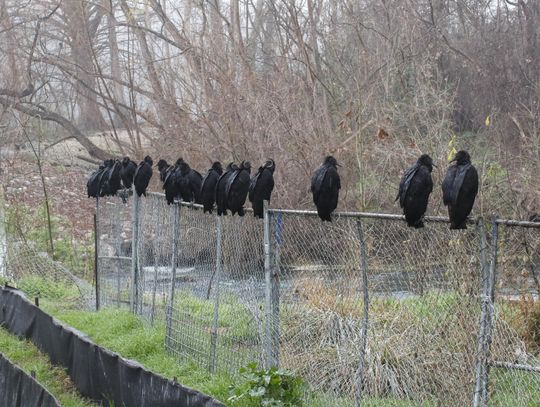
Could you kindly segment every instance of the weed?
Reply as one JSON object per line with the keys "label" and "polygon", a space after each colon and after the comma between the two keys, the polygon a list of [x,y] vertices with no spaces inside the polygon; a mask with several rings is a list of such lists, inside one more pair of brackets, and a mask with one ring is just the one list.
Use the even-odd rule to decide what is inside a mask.
{"label": "weed", "polygon": [[230,386],[229,390],[231,395],[228,400],[234,406],[236,402],[247,399],[262,407],[283,407],[302,406],[303,402],[302,397],[304,384],[301,378],[289,371],[273,367],[267,370],[259,369],[256,363],[250,363],[245,367],[240,369],[240,376],[243,381]]}

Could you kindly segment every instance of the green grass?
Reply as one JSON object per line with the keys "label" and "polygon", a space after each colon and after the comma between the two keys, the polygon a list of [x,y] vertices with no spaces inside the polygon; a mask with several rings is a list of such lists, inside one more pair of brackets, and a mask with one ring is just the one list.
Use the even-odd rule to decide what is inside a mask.
{"label": "green grass", "polygon": [[224,402],[228,397],[228,388],[232,383],[232,378],[227,375],[216,374],[212,375],[189,362],[182,363],[165,351],[164,346],[165,330],[164,326],[157,326],[153,328],[146,327],[139,319],[127,311],[110,309],[103,310],[97,313],[72,311],[64,312],[50,308],[57,318],[87,334],[96,343],[121,355],[126,358],[136,360],[148,369],[169,378],[176,378],[181,384],[211,395]]}
{"label": "green grass", "polygon": [[[228,338],[241,343],[257,343],[258,339],[258,333],[252,316],[242,305],[238,303],[238,298],[233,295],[222,295],[220,298],[218,323],[218,327],[225,331]],[[207,321],[211,324],[214,314],[214,299],[207,300],[201,299],[189,293],[182,292],[175,298],[175,308],[190,315],[194,315],[200,320]],[[262,302],[259,306],[263,308]]]}
{"label": "green grass", "polygon": [[81,397],[76,391],[65,369],[52,365],[48,357],[44,355],[32,344],[25,340],[18,338],[2,328],[0,328],[0,349],[3,354],[23,370],[29,374],[33,370],[36,374],[36,380],[44,387],[65,407],[77,407],[98,406]]}
{"label": "green grass", "polygon": [[24,292],[30,299],[37,297],[51,299],[55,300],[60,299],[74,299],[80,297],[80,292],[75,284],[71,284],[61,281],[55,281],[52,279],[45,278],[38,276],[24,276],[17,282],[17,288]]}
{"label": "green grass", "polygon": [[[229,386],[237,380],[229,374],[221,373],[212,375],[199,365],[186,359],[180,361],[166,352],[163,345],[165,340],[165,327],[158,324],[152,329],[127,311],[112,309],[106,309],[97,313],[63,310],[47,300],[42,306],[66,323],[86,333],[97,343],[130,359],[136,360],[150,370],[169,378],[176,378],[182,384],[213,396],[225,403],[229,395]],[[458,306],[460,295],[449,293],[441,294],[427,293],[419,301],[415,296],[401,300],[393,299],[377,299],[372,302],[371,312],[379,315],[394,314],[399,307],[411,320],[411,324],[417,324],[422,320],[432,320],[436,321],[441,320],[467,305]],[[505,373],[493,368],[490,380],[493,406],[511,406],[540,407],[540,374],[521,372]],[[245,344],[245,350],[249,353],[249,344],[245,342],[253,336],[253,331],[248,325],[253,323],[245,310],[231,299],[223,297],[218,327],[227,329],[227,335],[237,343]],[[213,303],[187,295],[177,296],[176,306],[201,321],[201,327],[192,334],[202,336],[193,340],[208,340],[209,334],[205,328],[209,328],[213,315]],[[415,407],[430,407],[436,405],[436,401],[417,402],[389,397],[368,399],[363,402],[363,407]],[[305,407],[322,407],[330,405],[338,407],[354,406],[354,400],[347,398],[336,399],[322,393],[311,393],[307,395]],[[247,401],[233,405],[237,407],[250,407],[254,405]],[[286,314],[286,306],[281,310]],[[218,346],[218,359],[220,350]]]}
{"label": "green grass", "polygon": [[[59,261],[68,268],[76,275],[87,278],[91,278],[94,262],[93,249],[94,251],[93,236],[86,238],[81,241],[77,241],[72,238],[70,233],[65,233],[73,227],[71,223],[67,218],[52,214],[51,219],[51,230],[54,243],[54,260]],[[24,237],[24,239],[33,243],[38,251],[46,252],[50,252],[50,246],[48,225],[46,219],[45,205],[44,203],[34,208],[30,208],[24,205],[13,205],[8,208],[6,212],[6,233],[9,235]]]}
{"label": "green grass", "polygon": [[540,373],[512,370],[497,368],[491,368],[490,405],[494,407],[520,406],[521,407],[540,407]]}
{"label": "green grass", "polygon": [[[99,312],[63,311],[55,307],[48,307],[48,311],[64,322],[84,332],[98,344],[120,354],[124,357],[138,361],[149,370],[169,378],[175,378],[183,385],[193,388],[210,395],[223,402],[229,397],[229,387],[236,380],[231,376],[223,373],[213,374],[188,361],[180,361],[166,352],[163,345],[165,338],[165,326],[148,327],[135,316],[127,311],[114,309],[106,309]],[[430,406],[430,404],[417,404],[407,401],[387,398],[366,400],[363,406],[368,407],[383,407],[388,406],[397,407]],[[314,394],[305,403],[305,407],[321,407],[328,406],[330,401],[325,395]],[[332,399],[331,404],[337,407],[354,406],[354,400],[344,398],[338,400]],[[258,407],[247,401],[234,403],[234,407]],[[207,305],[200,305],[203,309]]]}

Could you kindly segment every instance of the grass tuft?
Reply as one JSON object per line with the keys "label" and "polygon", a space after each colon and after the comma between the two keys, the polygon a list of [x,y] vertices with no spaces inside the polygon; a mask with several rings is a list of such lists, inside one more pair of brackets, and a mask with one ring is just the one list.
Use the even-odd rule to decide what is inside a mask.
{"label": "grass tuft", "polygon": [[10,334],[7,330],[0,328],[0,349],[9,359],[23,370],[28,373],[32,371],[36,372],[36,380],[44,387],[65,407],[82,407],[99,406],[84,398],[78,394],[65,369],[52,365],[48,357],[40,352],[34,344]]}

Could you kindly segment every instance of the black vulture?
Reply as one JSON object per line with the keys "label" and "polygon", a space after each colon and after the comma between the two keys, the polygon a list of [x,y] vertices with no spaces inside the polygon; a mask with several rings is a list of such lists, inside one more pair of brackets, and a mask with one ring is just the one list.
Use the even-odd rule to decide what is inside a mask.
{"label": "black vulture", "polygon": [[103,197],[108,194],[108,180],[114,165],[115,161],[113,159],[109,159],[104,161],[104,165],[105,167],[103,171],[101,173],[99,179],[99,197]]}
{"label": "black vulture", "polygon": [[208,212],[211,214],[214,206],[216,185],[220,176],[224,173],[220,162],[214,162],[211,167],[207,172],[204,177],[202,181],[200,193],[201,202],[204,208],[203,211],[204,213]]}
{"label": "black vulture", "polygon": [[120,177],[122,181],[123,186],[127,189],[131,188],[133,181],[134,176],[137,168],[137,164],[128,157],[124,157],[122,161],[122,167],[120,170]]}
{"label": "black vulture", "polygon": [[121,178],[120,176],[121,164],[119,160],[114,160],[112,167],[108,169],[107,174],[104,174],[105,179],[101,186],[100,195],[101,197],[106,196],[115,196],[121,187]]}
{"label": "black vulture", "polygon": [[98,198],[100,190],[100,179],[102,174],[106,167],[105,168],[105,161],[99,168],[90,175],[87,181],[87,190],[88,198]]}
{"label": "black vulture", "polygon": [[178,186],[181,199],[185,202],[191,202],[200,203],[200,193],[202,181],[202,176],[198,171],[194,170],[181,158],[179,158],[176,163],[175,181]]}
{"label": "black vulture", "polygon": [[264,165],[260,167],[258,171],[251,179],[249,190],[249,199],[252,204],[255,218],[263,218],[263,201],[269,201],[274,187],[274,183],[273,174],[275,170],[275,162],[270,158]]}
{"label": "black vulture", "polygon": [[239,167],[235,164],[232,161],[226,168],[225,172],[220,176],[216,184],[215,195],[215,199],[217,210],[218,216],[227,215],[227,197],[226,192],[229,179],[235,172]]}
{"label": "black vulture", "polygon": [[237,213],[240,217],[245,215],[243,204],[244,205],[249,191],[250,181],[251,164],[247,161],[243,161],[237,169],[232,174],[228,179],[226,189],[227,208],[230,209],[233,215]]}
{"label": "black vulture", "polygon": [[160,179],[162,182],[165,193],[166,200],[169,205],[173,203],[175,198],[179,195],[179,189],[177,184],[175,180],[175,175],[176,167],[168,164],[165,160],[161,159],[158,162],[157,166],[160,173]]}
{"label": "black vulture", "polygon": [[160,159],[157,164],[157,167],[160,174],[160,181],[163,182],[164,182],[167,174],[167,170],[171,167],[167,162],[166,160],[162,159]]}
{"label": "black vulture", "polygon": [[400,180],[399,191],[395,201],[399,200],[400,206],[403,210],[407,224],[411,227],[418,228],[424,227],[423,218],[427,208],[429,197],[433,188],[433,183],[431,174],[434,165],[431,157],[426,154],[422,154],[418,159],[415,165],[408,169]]}
{"label": "black vulture", "polygon": [[448,206],[448,210],[450,221],[450,229],[467,229],[466,220],[473,207],[478,190],[479,184],[477,171],[471,162],[471,158],[468,151],[460,150],[450,162],[455,162],[455,165],[450,166],[447,171],[445,178],[442,184],[443,198],[444,205]]}
{"label": "black vulture", "polygon": [[324,221],[331,221],[331,213],[336,209],[339,197],[340,179],[337,169],[338,164],[335,158],[331,156],[327,156],[322,164],[315,172],[311,181],[311,191],[313,194],[313,200],[316,206],[319,217]]}
{"label": "black vulture", "polygon": [[153,173],[152,167],[154,162],[150,156],[146,156],[143,161],[139,164],[134,175],[133,182],[136,192],[139,197],[142,195],[146,196],[146,190],[147,188]]}

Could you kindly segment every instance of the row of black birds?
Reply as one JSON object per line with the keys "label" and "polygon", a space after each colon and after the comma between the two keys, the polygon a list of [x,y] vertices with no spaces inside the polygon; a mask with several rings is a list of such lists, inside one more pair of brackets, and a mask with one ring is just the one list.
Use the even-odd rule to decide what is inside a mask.
{"label": "row of black birds", "polygon": [[[219,216],[226,215],[228,210],[233,214],[244,215],[244,207],[247,197],[252,204],[254,217],[263,218],[263,202],[270,199],[274,186],[275,162],[270,159],[258,169],[257,173],[251,176],[251,165],[247,160],[239,164],[229,163],[224,171],[220,162],[214,162],[204,177],[180,157],[173,166],[163,159],[156,163],[168,204],[172,204],[175,199],[202,204],[205,212],[212,213],[215,205]],[[467,151],[458,151],[452,160],[442,184],[443,202],[448,208],[451,229],[466,229],[467,218],[471,211],[478,191],[478,174]],[[133,187],[138,196],[144,195],[153,173],[153,159],[147,155],[138,165],[127,157],[122,160],[106,160],[89,178],[87,184],[88,197],[115,196],[119,190]],[[424,227],[423,219],[433,187],[433,181],[431,175],[434,165],[433,161],[429,155],[423,153],[412,167],[405,172],[401,180],[397,197],[408,225],[415,228]],[[328,155],[322,164],[314,173],[311,180],[311,191],[319,217],[324,221],[331,221],[331,214],[337,207],[341,184],[337,169],[339,165],[334,157]]]}
{"label": "row of black birds", "polygon": [[[251,176],[251,165],[247,160],[237,165],[231,162],[224,171],[220,162],[214,162],[204,177],[197,171],[191,168],[187,162],[180,158],[171,166],[166,160],[160,159],[156,166],[159,172],[165,195],[168,204],[172,204],[176,199],[203,205],[204,212],[211,213],[216,206],[218,216],[227,215],[227,211],[241,216],[245,215],[244,206],[248,196],[252,206],[255,217],[262,218],[264,201],[269,201],[274,187],[273,175],[275,168],[275,162],[270,159],[258,169],[257,173]],[[127,189],[133,188],[138,196],[146,196],[146,191],[153,173],[153,160],[149,155],[138,165],[127,156],[122,161],[109,159],[104,161],[102,165],[89,177],[87,184],[88,197],[94,197],[115,196],[122,188]]]}

